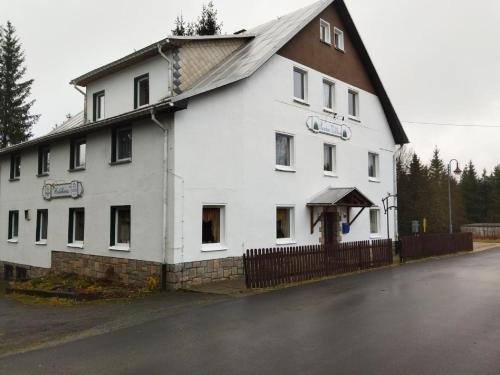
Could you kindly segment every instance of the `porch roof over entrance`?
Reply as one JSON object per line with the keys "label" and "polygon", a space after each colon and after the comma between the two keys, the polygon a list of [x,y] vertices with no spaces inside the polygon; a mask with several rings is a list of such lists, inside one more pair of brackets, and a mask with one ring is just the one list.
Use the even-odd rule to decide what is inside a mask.
{"label": "porch roof over entrance", "polygon": [[363,194],[356,188],[337,188],[329,187],[311,199],[307,206],[312,207],[343,206],[346,207],[371,207],[375,205]]}

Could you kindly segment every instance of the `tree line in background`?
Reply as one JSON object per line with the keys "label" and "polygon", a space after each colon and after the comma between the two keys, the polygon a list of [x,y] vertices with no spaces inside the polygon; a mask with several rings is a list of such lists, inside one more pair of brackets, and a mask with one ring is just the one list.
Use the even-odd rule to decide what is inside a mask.
{"label": "tree line in background", "polygon": [[39,115],[31,113],[31,109],[36,100],[30,100],[31,88],[34,79],[23,80],[26,70],[24,63],[25,59],[21,43],[16,35],[16,31],[12,23],[8,21],[5,26],[0,25],[0,147],[2,148],[11,144],[15,144],[29,139],[32,134],[31,130],[33,125],[38,121]]}
{"label": "tree line in background", "polygon": [[[434,150],[433,156],[428,165],[423,164],[417,154],[404,147],[398,152],[396,167],[398,183],[398,218],[400,235],[412,234],[412,221],[417,219],[420,223],[420,231],[423,231],[423,218],[427,219],[427,233],[443,233],[448,231],[449,225],[448,194],[448,164],[441,159],[438,148]],[[460,167],[464,169],[459,176],[455,176],[452,171],[451,186],[452,216],[454,231],[459,231],[461,225],[469,223],[492,222],[500,222],[500,164],[489,174],[484,169],[480,176],[471,160],[464,166]]]}

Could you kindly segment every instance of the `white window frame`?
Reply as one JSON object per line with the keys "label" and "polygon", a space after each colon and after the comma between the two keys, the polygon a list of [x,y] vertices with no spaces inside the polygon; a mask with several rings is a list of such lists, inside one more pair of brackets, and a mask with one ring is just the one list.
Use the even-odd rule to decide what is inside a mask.
{"label": "white window frame", "polygon": [[[87,156],[86,143],[87,143],[85,138],[81,138],[83,139],[78,139],[74,141],[74,154],[73,156],[74,160],[74,164],[73,169],[85,169]],[[85,143],[85,159],[83,163],[81,163],[81,161],[80,146]],[[78,160],[81,164],[76,164]]]}
{"label": "white window frame", "polygon": [[[320,19],[320,41],[329,45],[331,45],[331,32],[330,23],[322,19]],[[325,37],[327,38],[323,39],[322,31],[324,27],[325,29]]]}
{"label": "white window frame", "polygon": [[[368,154],[368,175],[369,181],[374,182],[380,182],[380,166],[379,168],[380,162],[380,157],[379,153],[371,151],[369,151]],[[374,170],[375,172],[375,176],[370,176],[369,172],[370,162],[370,158],[371,154],[375,156],[375,166]]]}
{"label": "white window frame", "polygon": [[[323,143],[323,171],[325,176],[333,177],[337,177],[337,155],[336,144],[328,143],[324,142],[326,143]],[[324,153],[325,147],[330,147],[331,149],[332,167],[332,171],[330,171],[324,170],[324,164],[325,162],[324,157]]]}
{"label": "white window frame", "polygon": [[[370,237],[373,238],[379,238],[381,235],[381,212],[380,208],[376,207],[374,208],[370,208],[369,213],[369,223]],[[376,213],[377,226],[377,230],[376,232],[372,232],[372,212]]]}
{"label": "white window frame", "polygon": [[[276,240],[276,245],[285,245],[296,244],[295,233],[295,205],[276,205],[274,213],[274,228]],[[287,238],[277,238],[276,231],[276,225],[277,213],[278,209],[287,209],[289,213],[290,232],[290,236]]]}
{"label": "white window frame", "polygon": [[[19,216],[19,210],[9,210],[9,215],[8,219],[9,221],[10,231],[8,234],[8,242],[13,243],[18,243],[19,231],[19,221],[20,223]],[[13,221],[11,222],[12,219],[15,213],[17,214],[17,233],[18,234],[14,235],[14,225]]]}
{"label": "white window frame", "polygon": [[[48,221],[48,210],[43,210],[39,209],[41,210],[37,210],[37,215],[36,219],[37,221],[36,226],[38,227],[38,231],[40,231],[35,235],[40,239],[34,243],[37,245],[46,245],[47,243],[47,237],[45,237],[44,239],[42,235],[43,233],[43,223],[47,223]],[[47,217],[45,219],[43,214],[39,214],[39,212],[45,212],[47,213]],[[48,226],[47,228],[47,236],[48,236]],[[38,223],[39,217],[40,219],[40,223]]]}
{"label": "white window frame", "polygon": [[[218,243],[203,243],[203,239],[201,239],[201,251],[205,252],[224,251],[228,249],[226,242],[226,237],[227,233],[226,226],[227,215],[226,210],[227,204],[206,204],[206,203],[202,205],[201,216],[201,221],[203,221],[203,208],[219,208],[219,230],[220,230]],[[201,222],[201,226],[204,224]]]}
{"label": "white window frame", "polygon": [[[44,146],[40,148],[41,166],[40,175],[44,175],[49,174],[50,170],[50,146]],[[46,161],[45,163],[43,162]]]}
{"label": "white window frame", "polygon": [[[275,170],[285,172],[296,172],[295,167],[295,138],[293,134],[288,133],[280,131],[276,131],[275,134],[274,141],[275,139],[275,151],[274,155],[275,163]],[[289,151],[290,155],[289,160],[290,158],[290,164],[289,166],[277,164],[277,147],[276,136],[279,135],[284,136],[290,138]]]}
{"label": "white window frame", "polygon": [[[137,77],[136,81],[136,89],[135,87],[137,97],[136,99],[137,105],[136,109],[144,107],[150,105],[151,97],[150,86],[149,73],[146,73],[145,75],[141,77]],[[144,104],[140,104],[141,95],[140,90],[140,83],[144,81],[148,81],[148,87],[149,95],[148,102]]]}
{"label": "white window frame", "polygon": [[[332,113],[334,112],[335,104],[335,83],[327,78],[323,78],[322,84],[323,98],[323,110],[327,112]],[[330,86],[331,100],[331,107],[325,107],[324,104],[325,100],[324,85],[328,85]]]}
{"label": "white window frame", "polygon": [[73,226],[72,227],[72,242],[66,245],[69,247],[76,248],[83,248],[84,244],[85,236],[85,234],[84,234],[84,240],[82,241],[77,241],[75,240],[76,222],[76,214],[78,210],[83,210],[84,214],[84,232],[85,233],[85,210],[84,208],[78,207],[79,208],[75,208],[72,212],[73,217],[72,222]]}
{"label": "white window frame", "polygon": [[[303,104],[308,104],[308,73],[305,69],[295,66],[293,68],[293,78],[292,82],[293,96],[294,101]],[[303,78],[303,88],[304,98],[296,97],[295,94],[295,72],[302,74]]]}
{"label": "white window frame", "polygon": [[119,147],[120,133],[125,132],[130,132],[130,138],[131,145],[133,140],[133,134],[131,125],[126,127],[116,129],[115,140],[114,139],[115,144],[115,162],[119,162],[130,161],[132,160],[132,155],[133,149],[132,151],[132,144],[131,146],[131,151],[130,156],[129,156],[122,158],[119,157]]}
{"label": "white window frame", "polygon": [[[349,88],[348,91],[348,118],[359,122],[360,120],[360,96],[359,91],[355,90],[356,89]],[[350,94],[354,94],[354,108],[355,114],[353,114],[349,113],[350,108],[349,107],[349,98]]]}
{"label": "white window frame", "polygon": [[[96,95],[95,103],[96,107],[96,121],[103,120],[105,117],[105,92],[104,91],[100,92]],[[100,111],[100,115],[99,117],[99,113]],[[101,101],[102,98],[102,103]]]}
{"label": "white window frame", "polygon": [[[131,206],[112,206],[111,209],[114,209],[114,244],[109,247],[110,250],[126,251],[130,251],[130,241],[126,243],[122,243],[118,242],[119,215],[119,211],[129,211],[130,221],[130,232],[132,231],[132,225]],[[129,239],[131,239],[131,232],[129,234]]]}
{"label": "white window frame", "polygon": [[[334,47],[338,50],[344,52],[345,52],[345,47],[344,32],[340,29],[336,27],[334,27]],[[335,43],[336,38],[335,37],[337,34],[338,36],[339,44]]]}

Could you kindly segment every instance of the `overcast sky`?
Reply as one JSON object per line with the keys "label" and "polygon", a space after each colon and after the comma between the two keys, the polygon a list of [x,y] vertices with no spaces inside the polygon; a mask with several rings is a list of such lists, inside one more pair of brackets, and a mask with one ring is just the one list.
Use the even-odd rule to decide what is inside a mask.
{"label": "overcast sky", "polygon": [[[471,158],[479,169],[491,169],[500,162],[500,77],[499,68],[500,2],[493,0],[466,1],[462,0],[345,0],[348,7],[397,112],[411,141],[411,145],[425,161],[430,159],[434,146],[440,147],[444,159],[457,158],[463,163]],[[43,116],[33,130],[36,135],[44,134],[55,124],[63,121],[67,113],[75,114],[83,108],[83,98],[68,83],[71,79],[156,41],[170,34],[175,16],[181,13],[189,20],[198,17],[203,0],[63,0],[1,0],[0,5],[0,23],[13,22],[24,47],[28,69],[27,77],[34,78],[33,96],[37,101],[33,111]],[[251,27],[309,4],[312,0],[215,0],[225,34]],[[472,124],[497,125],[492,128],[474,127],[438,126],[405,123],[409,121],[468,125]]]}

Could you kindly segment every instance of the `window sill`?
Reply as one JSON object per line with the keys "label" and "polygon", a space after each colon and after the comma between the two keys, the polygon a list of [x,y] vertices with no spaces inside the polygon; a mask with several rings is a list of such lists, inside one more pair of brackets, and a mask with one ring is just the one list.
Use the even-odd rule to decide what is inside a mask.
{"label": "window sill", "polygon": [[44,173],[37,174],[36,177],[44,177],[49,176],[49,173],[48,172],[44,172]]}
{"label": "window sill", "polygon": [[320,42],[326,45],[331,46],[332,46],[332,43],[329,41],[324,40],[320,39]]}
{"label": "window sill", "polygon": [[41,241],[37,241],[36,240],[35,245],[43,246],[41,245],[47,245],[47,241],[46,240],[42,240]]}
{"label": "window sill", "polygon": [[18,239],[8,239],[7,242],[9,243],[13,243],[17,244],[18,243]]}
{"label": "window sill", "polygon": [[289,238],[285,238],[283,239],[277,239],[276,242],[277,245],[290,245],[298,243],[296,241],[296,240]]}
{"label": "window sill", "polygon": [[380,234],[370,234],[370,239],[382,239],[382,235]]}
{"label": "window sill", "polygon": [[84,244],[82,243],[71,243],[67,244],[67,247],[72,248],[78,248],[83,249]]}
{"label": "window sill", "polygon": [[325,107],[323,108],[323,112],[330,114],[335,114],[335,110],[334,112],[333,108],[329,108]]}
{"label": "window sill", "polygon": [[306,101],[302,99],[299,98],[295,98],[294,96],[293,101],[295,102],[302,105],[306,106],[310,106],[310,104]]}
{"label": "window sill", "polygon": [[334,48],[338,51],[342,53],[345,53],[345,49],[342,49],[336,46]]}
{"label": "window sill", "polygon": [[228,248],[226,245],[219,243],[210,244],[206,243],[208,244],[202,244],[201,252],[205,252],[224,251],[228,250]]}
{"label": "window sill", "polygon": [[381,182],[378,178],[370,177],[368,179],[369,182],[379,183]]}
{"label": "window sill", "polygon": [[12,182],[18,181],[21,179],[18,177],[14,178],[10,178],[9,181]]}
{"label": "window sill", "polygon": [[115,161],[109,163],[109,165],[116,165],[127,164],[132,162],[132,159],[130,158],[126,158],[128,159],[123,159]]}
{"label": "window sill", "polygon": [[109,250],[114,251],[130,252],[130,246],[124,245],[114,245],[109,247]]}
{"label": "window sill", "polygon": [[332,172],[324,171],[324,176],[329,177],[333,177],[337,178],[339,176],[336,173]]}
{"label": "window sill", "polygon": [[83,171],[87,168],[83,167],[78,167],[69,169],[68,168],[68,172],[76,172]]}
{"label": "window sill", "polygon": [[361,123],[361,121],[359,117],[357,116],[353,116],[349,115],[348,118],[349,120],[359,123]]}
{"label": "window sill", "polygon": [[291,173],[295,173],[297,171],[292,167],[288,166],[284,166],[276,165],[275,168],[276,171],[287,172]]}

